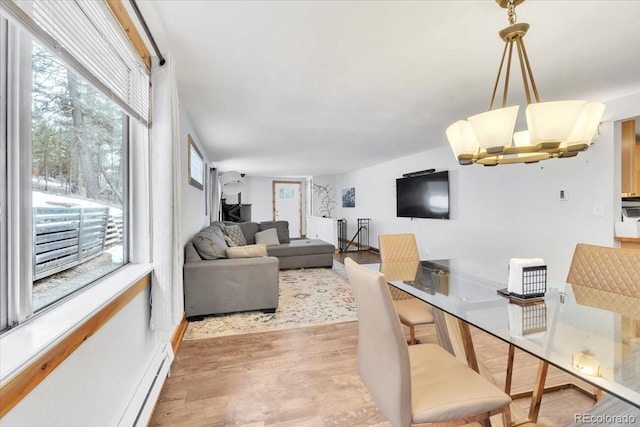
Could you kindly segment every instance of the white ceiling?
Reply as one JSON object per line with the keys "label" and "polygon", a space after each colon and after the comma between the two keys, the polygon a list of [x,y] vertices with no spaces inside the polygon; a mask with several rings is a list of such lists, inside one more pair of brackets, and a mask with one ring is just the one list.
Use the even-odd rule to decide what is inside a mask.
{"label": "white ceiling", "polygon": [[[508,25],[506,12],[493,1],[240,1],[138,0],[138,5],[162,52],[175,58],[180,99],[200,142],[220,170],[235,170],[255,176],[306,176],[341,173],[447,144],[444,129],[453,122],[487,109],[504,44],[496,33]],[[529,0],[517,7],[518,21],[532,24],[525,42],[542,100],[583,99],[604,101],[640,90],[640,1]],[[519,75],[514,73],[510,91],[516,104],[522,91]]]}

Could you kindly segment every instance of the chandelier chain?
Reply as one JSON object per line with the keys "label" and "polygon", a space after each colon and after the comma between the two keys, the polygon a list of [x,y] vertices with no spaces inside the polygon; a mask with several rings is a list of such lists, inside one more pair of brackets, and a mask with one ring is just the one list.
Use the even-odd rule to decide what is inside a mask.
{"label": "chandelier chain", "polygon": [[515,24],[517,20],[517,16],[515,10],[515,0],[509,0],[508,3],[507,8],[508,18],[510,25],[514,25]]}

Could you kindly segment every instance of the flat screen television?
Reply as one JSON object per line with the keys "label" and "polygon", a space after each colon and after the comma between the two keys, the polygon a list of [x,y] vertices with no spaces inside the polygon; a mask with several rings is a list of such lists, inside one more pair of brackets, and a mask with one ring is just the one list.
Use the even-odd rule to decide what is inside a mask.
{"label": "flat screen television", "polygon": [[448,171],[437,172],[396,179],[397,207],[397,217],[424,218],[449,219],[450,212],[449,207],[449,179]]}

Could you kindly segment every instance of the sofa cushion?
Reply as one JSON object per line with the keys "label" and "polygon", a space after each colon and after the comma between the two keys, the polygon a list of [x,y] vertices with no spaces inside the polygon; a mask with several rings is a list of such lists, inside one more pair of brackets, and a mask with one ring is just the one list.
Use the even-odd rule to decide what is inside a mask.
{"label": "sofa cushion", "polygon": [[224,222],[220,221],[215,221],[211,223],[209,227],[219,227],[224,233],[226,226],[226,225]]}
{"label": "sofa cushion", "polygon": [[269,256],[282,257],[305,255],[332,254],[335,252],[335,246],[329,243],[319,239],[294,239],[287,243],[274,246],[268,246],[267,251]]}
{"label": "sofa cushion", "polygon": [[247,244],[246,240],[242,231],[239,225],[230,225],[225,227],[224,231],[225,235],[225,239],[230,246],[243,246]]}
{"label": "sofa cushion", "polygon": [[211,259],[226,258],[226,252],[227,246],[222,229],[216,226],[209,226],[198,233],[192,240],[194,246],[200,256],[204,259]]}
{"label": "sofa cushion", "polygon": [[242,258],[267,257],[267,245],[263,244],[257,244],[253,245],[249,245],[239,246],[227,248],[227,257],[231,259],[238,258]]}
{"label": "sofa cushion", "polygon": [[278,239],[280,243],[290,243],[289,225],[288,221],[279,220],[277,221],[266,221],[260,222],[259,227],[259,231],[263,231],[269,229],[275,228],[277,231]]}
{"label": "sofa cushion", "polygon": [[190,262],[194,262],[201,261],[202,259],[191,241],[189,241],[185,246],[185,261],[186,263]]}
{"label": "sofa cushion", "polygon": [[259,224],[255,222],[242,222],[240,223],[235,223],[235,225],[238,225],[241,229],[246,241],[246,244],[256,244],[255,238],[255,234],[259,231]]}
{"label": "sofa cushion", "polygon": [[257,232],[255,235],[255,240],[257,244],[275,245],[279,245],[280,243],[277,232],[276,228],[270,228],[272,229],[267,229],[263,231]]}

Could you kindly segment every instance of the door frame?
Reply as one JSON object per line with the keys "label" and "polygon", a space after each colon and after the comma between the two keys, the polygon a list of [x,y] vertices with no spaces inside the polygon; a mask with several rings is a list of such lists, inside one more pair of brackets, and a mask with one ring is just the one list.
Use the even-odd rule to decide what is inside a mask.
{"label": "door frame", "polygon": [[298,233],[301,237],[303,236],[302,231],[303,226],[302,221],[303,208],[302,203],[302,198],[303,196],[302,191],[302,187],[303,181],[285,180],[272,180],[272,217],[275,222],[276,218],[276,194],[275,190],[277,184],[298,184],[299,188],[299,216],[300,214],[299,223],[299,228]]}

